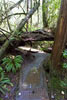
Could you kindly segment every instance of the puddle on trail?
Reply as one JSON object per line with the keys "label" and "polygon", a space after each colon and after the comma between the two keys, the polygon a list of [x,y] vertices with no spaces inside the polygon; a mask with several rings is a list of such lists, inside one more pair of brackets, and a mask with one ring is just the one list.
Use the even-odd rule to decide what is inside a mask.
{"label": "puddle on trail", "polygon": [[34,67],[28,72],[27,76],[22,85],[24,89],[25,88],[32,88],[41,86],[41,77],[42,79],[41,72],[41,68],[38,68],[38,69],[35,67]]}

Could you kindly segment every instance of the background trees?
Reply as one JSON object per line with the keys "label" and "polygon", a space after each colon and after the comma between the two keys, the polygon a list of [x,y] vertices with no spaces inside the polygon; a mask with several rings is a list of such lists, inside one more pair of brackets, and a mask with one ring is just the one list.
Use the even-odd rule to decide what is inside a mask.
{"label": "background trees", "polygon": [[[3,62],[1,58],[3,58],[5,55],[7,53],[8,54],[8,50],[11,55],[11,50],[13,50],[13,52],[15,53],[14,51],[16,50],[15,48],[16,48],[21,45],[22,46],[29,46],[29,45],[32,46],[33,43],[33,47],[43,51],[42,50],[46,52],[51,53],[52,52],[52,59],[49,60],[53,60],[51,61],[51,66],[53,69],[50,70],[47,65],[47,68],[46,70],[50,76],[50,71],[51,71],[52,74],[53,74],[50,78],[52,77],[53,79],[52,79],[52,83],[54,84],[50,86],[55,86],[55,90],[58,86],[56,86],[56,84],[55,84],[57,82],[58,83],[59,82],[60,84],[58,84],[61,87],[60,84],[64,86],[62,89],[62,91],[63,89],[66,89],[66,86],[67,86],[65,82],[67,82],[66,78],[67,79],[67,74],[66,74],[66,70],[64,70],[62,69],[63,71],[62,71],[62,75],[61,75],[57,73],[57,70],[56,70],[56,72],[55,72],[55,69],[57,69],[57,66],[58,68],[62,68],[64,66],[65,68],[67,68],[66,66],[67,66],[66,60],[67,61],[67,58],[62,57],[63,56],[63,50],[64,50],[67,41],[66,38],[67,39],[67,29],[66,29],[66,26],[67,26],[67,1],[66,0],[18,0],[17,1],[15,0],[14,2],[13,0],[0,0],[0,61]],[[15,64],[15,62],[13,62],[15,56],[12,55],[9,57],[9,59],[8,59],[8,57],[6,58],[6,61],[7,59],[10,60],[7,62],[6,66],[8,67],[8,70],[10,70],[11,71],[13,67],[19,67],[19,66],[14,66],[13,64]],[[66,57],[66,51],[64,51],[65,57]],[[19,65],[20,62],[21,61],[17,62],[18,64]],[[0,70],[3,71],[3,69],[0,67],[1,69]],[[60,62],[61,61],[61,57],[63,62]],[[61,81],[62,77],[64,80]],[[58,72],[60,72],[61,70],[59,69],[59,71]],[[61,8],[60,8],[60,4],[61,4]],[[59,13],[59,9],[60,9],[60,13]],[[8,64],[9,61],[11,62]],[[10,63],[13,63],[12,65]],[[10,66],[7,66],[7,65],[10,65]],[[53,87],[51,88],[54,89]],[[59,21],[57,22],[57,20]],[[64,64],[63,62],[65,62]],[[52,72],[54,72],[54,74]],[[60,78],[60,80],[58,80]]]}

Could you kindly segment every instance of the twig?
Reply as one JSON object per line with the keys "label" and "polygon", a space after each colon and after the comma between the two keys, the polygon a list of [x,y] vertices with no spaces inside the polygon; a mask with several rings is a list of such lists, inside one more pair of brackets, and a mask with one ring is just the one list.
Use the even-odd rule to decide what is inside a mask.
{"label": "twig", "polygon": [[0,30],[1,34],[2,32],[3,34],[6,38],[7,39],[9,40],[5,33],[4,32]]}
{"label": "twig", "polygon": [[9,18],[12,16],[17,15],[23,15],[21,14],[27,15],[27,13],[15,13],[10,15],[9,15],[3,18],[2,20],[6,20],[4,19]]}
{"label": "twig", "polygon": [[1,28],[0,29],[1,30],[5,32],[10,34],[11,33]]}
{"label": "twig", "polygon": [[14,8],[22,2],[24,1],[22,0],[19,1],[13,5],[8,9],[5,11],[8,12]]}

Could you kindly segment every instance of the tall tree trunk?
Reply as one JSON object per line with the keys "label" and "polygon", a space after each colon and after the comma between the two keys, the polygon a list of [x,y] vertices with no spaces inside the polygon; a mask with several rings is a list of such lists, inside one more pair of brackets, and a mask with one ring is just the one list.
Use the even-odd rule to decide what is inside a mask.
{"label": "tall tree trunk", "polygon": [[37,22],[39,26],[39,10],[38,8],[37,10],[37,15],[38,19],[37,17],[38,21],[38,22]]}
{"label": "tall tree trunk", "polygon": [[60,63],[61,57],[65,44],[67,37],[67,0],[62,0],[61,3],[61,7],[60,11],[59,18],[57,26],[57,30],[55,36],[55,40],[53,48],[52,57],[52,63],[53,67],[57,68],[58,67]]}
{"label": "tall tree trunk", "polygon": [[[29,0],[27,0],[27,14],[29,11]],[[29,21],[27,21],[27,23],[26,28],[28,32],[28,27]]]}
{"label": "tall tree trunk", "polygon": [[42,3],[42,14],[43,24],[43,28],[44,28],[48,26],[47,17],[48,10],[47,5],[47,0],[43,0]]}
{"label": "tall tree trunk", "polygon": [[[32,0],[30,2],[30,7],[32,10]],[[31,27],[32,25],[32,16],[30,21]]]}

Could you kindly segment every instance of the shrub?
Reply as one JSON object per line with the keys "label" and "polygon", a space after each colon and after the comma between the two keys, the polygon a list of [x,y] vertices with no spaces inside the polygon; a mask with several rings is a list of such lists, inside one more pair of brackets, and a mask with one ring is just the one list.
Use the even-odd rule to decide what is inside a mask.
{"label": "shrub", "polygon": [[0,92],[4,94],[6,93],[4,92],[8,91],[8,88],[6,86],[7,84],[12,85],[12,84],[9,79],[10,78],[5,78],[4,71],[2,67],[0,65]]}
{"label": "shrub", "polygon": [[23,60],[21,56],[19,55],[15,56],[13,56],[5,57],[3,60],[3,65],[5,66],[5,70],[8,72],[12,71],[13,73],[17,73],[16,72],[21,66],[21,64]]}
{"label": "shrub", "polygon": [[67,50],[64,50],[63,55],[64,58],[67,58]]}

